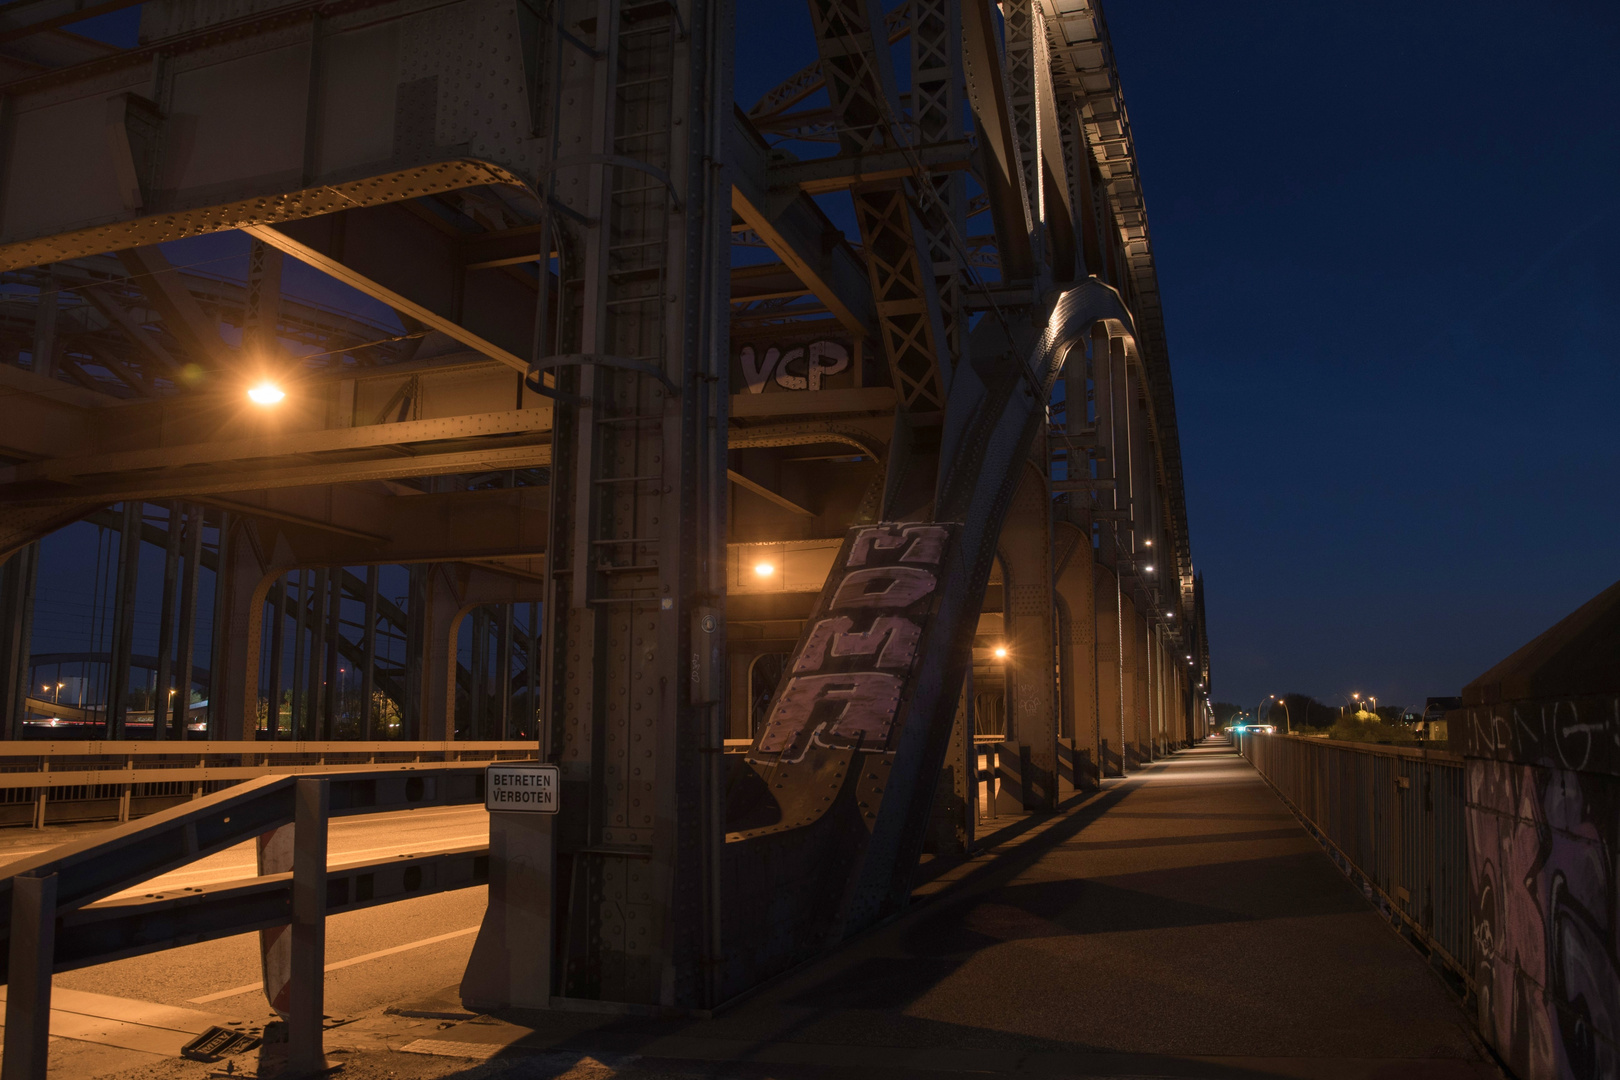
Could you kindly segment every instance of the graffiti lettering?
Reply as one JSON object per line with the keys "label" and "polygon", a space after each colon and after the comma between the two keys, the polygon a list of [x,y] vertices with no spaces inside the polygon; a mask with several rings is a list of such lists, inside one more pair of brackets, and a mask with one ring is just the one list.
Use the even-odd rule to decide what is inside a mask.
{"label": "graffiti lettering", "polygon": [[946,528],[936,525],[909,525],[899,527],[898,533],[895,526],[882,526],[863,528],[856,536],[847,565],[850,569],[863,567],[875,552],[885,552],[906,547],[900,562],[937,565],[942,555],[944,544],[949,534]]}
{"label": "graffiti lettering", "polygon": [[876,654],[875,667],[899,670],[907,670],[915,656],[920,630],[915,623],[901,617],[885,616],[877,618],[867,631],[852,632],[853,620],[847,617],[819,620],[807,639],[793,670],[798,673],[819,671],[823,665],[829,646],[834,657],[866,657]]}
{"label": "graffiti lettering", "polygon": [[762,394],[773,377],[778,386],[791,391],[820,391],[825,380],[847,370],[850,365],[850,353],[844,345],[830,341],[816,341],[805,347],[793,347],[784,352],[775,347],[765,348],[762,358],[750,344],[739,349],[743,378],[751,394]]}
{"label": "graffiti lettering", "polygon": [[789,390],[804,390],[809,386],[808,377],[790,373],[789,364],[804,356],[804,350],[800,348],[794,348],[784,354],[777,366],[775,380],[779,386]]}
{"label": "graffiti lettering", "polygon": [[854,571],[848,574],[838,588],[831,605],[832,610],[859,608],[882,608],[895,609],[907,607],[932,592],[936,584],[935,576],[930,572],[912,567],[896,566],[884,566]]}
{"label": "graffiti lettering", "polygon": [[773,706],[758,748],[761,753],[781,753],[789,750],[796,735],[807,728],[817,705],[823,702],[842,703],[842,709],[824,725],[829,735],[840,736],[879,746],[886,742],[899,701],[902,678],[872,671],[844,674],[798,676],[791,678]]}
{"label": "graffiti lettering", "polygon": [[820,391],[823,378],[845,371],[849,364],[849,355],[842,345],[832,342],[817,342],[810,345],[807,373],[808,383],[810,391]]}
{"label": "graffiti lettering", "polygon": [[905,723],[903,706],[924,650],[923,639],[928,622],[939,602],[941,566],[957,526],[932,524],[885,524],[852,529],[832,568],[821,601],[806,625],[750,758],[758,763],[797,763],[826,751],[890,752],[890,743]]}
{"label": "graffiti lettering", "polygon": [[756,394],[763,392],[766,382],[776,365],[780,354],[776,348],[770,348],[766,350],[762,364],[756,365],[756,355],[752,347],[744,346],[741,351],[741,360],[746,383],[751,393]]}

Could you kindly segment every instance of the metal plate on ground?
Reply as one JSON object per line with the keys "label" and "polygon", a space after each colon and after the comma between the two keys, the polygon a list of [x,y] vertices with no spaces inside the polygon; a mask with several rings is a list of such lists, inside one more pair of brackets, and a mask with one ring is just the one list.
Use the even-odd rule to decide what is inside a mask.
{"label": "metal plate on ground", "polygon": [[485,789],[487,810],[494,811],[556,814],[559,806],[560,777],[558,766],[547,764],[523,763],[512,764],[492,763],[487,767]]}

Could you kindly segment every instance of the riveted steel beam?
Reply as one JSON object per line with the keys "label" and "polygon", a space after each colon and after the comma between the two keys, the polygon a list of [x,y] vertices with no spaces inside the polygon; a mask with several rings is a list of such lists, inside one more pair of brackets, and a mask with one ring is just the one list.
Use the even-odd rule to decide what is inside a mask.
{"label": "riveted steel beam", "polygon": [[963,60],[968,96],[978,132],[983,158],[979,173],[993,219],[1000,252],[1003,281],[1028,281],[1035,273],[1035,258],[1030,239],[1035,227],[1006,80],[996,16],[990,0],[963,0]]}
{"label": "riveted steel beam", "polygon": [[728,145],[732,168],[732,209],[827,308],[845,329],[862,337],[876,337],[878,320],[870,282],[860,260],[840,231],[810,197],[798,191],[772,189],[768,147],[739,112],[733,118]]}
{"label": "riveted steel beam", "polygon": [[[303,3],[238,20],[226,8],[206,7],[152,14],[151,40],[133,49],[12,82],[4,88],[10,116],[0,140],[0,270],[38,265],[224,230],[317,216],[479,185],[508,185],[531,196],[535,164],[526,57],[513,34],[492,45],[482,4],[469,0],[425,8],[413,0],[383,0],[330,10]],[[396,73],[409,68],[415,76],[401,84]]]}
{"label": "riveted steel beam", "polygon": [[474,270],[464,260],[464,236],[397,204],[364,208],[272,225],[249,226],[244,230],[257,239],[389,305],[397,311],[515,369],[527,371],[533,343],[536,277],[506,267],[535,262],[537,238],[523,235],[517,243],[531,252],[525,259],[512,257],[510,245],[495,251],[474,249]]}
{"label": "riveted steel beam", "polygon": [[[927,237],[917,213],[911,179],[856,184],[851,189],[881,331],[881,339],[902,407],[910,412],[931,413],[942,410],[949,384],[948,355]],[[880,9],[868,0],[808,0],[822,67],[844,154],[853,155],[911,147],[915,140],[905,137],[899,126],[900,109],[886,41],[880,39],[883,24]]]}

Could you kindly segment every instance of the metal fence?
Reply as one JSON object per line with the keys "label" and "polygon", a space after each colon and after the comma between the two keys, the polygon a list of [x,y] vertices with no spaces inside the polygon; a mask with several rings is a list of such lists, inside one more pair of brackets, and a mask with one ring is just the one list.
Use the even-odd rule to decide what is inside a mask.
{"label": "metal fence", "polygon": [[[3,1060],[0,1071],[8,1080],[47,1080],[50,994],[55,973],[278,926],[292,927],[289,982],[288,1067],[294,1075],[311,1075],[325,1063],[322,1051],[325,925],[329,914],[489,883],[490,857],[487,844],[331,867],[328,860],[328,818],[431,806],[477,805],[484,802],[485,765],[444,761],[368,768],[327,767],[310,775],[258,775],[223,791],[7,863],[0,881],[0,978],[7,983]],[[294,826],[292,871],[111,900],[125,889],[288,825]]]}
{"label": "metal fence", "polygon": [[1442,751],[1338,742],[1295,736],[1244,734],[1239,749],[1363,889],[1401,929],[1424,946],[1472,990],[1470,913],[1468,895],[1463,758]]}
{"label": "metal fence", "polygon": [[91,821],[129,821],[264,775],[402,769],[425,765],[529,759],[537,753],[536,741],[381,741],[373,742],[77,741],[60,743],[0,740],[0,826],[61,824]]}

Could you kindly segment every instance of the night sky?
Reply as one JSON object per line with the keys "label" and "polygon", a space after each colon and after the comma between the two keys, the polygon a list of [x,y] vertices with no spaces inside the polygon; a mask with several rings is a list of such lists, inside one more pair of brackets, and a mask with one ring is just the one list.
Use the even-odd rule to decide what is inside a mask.
{"label": "night sky", "polygon": [[[1268,693],[1305,692],[1336,704],[1354,690],[1405,705],[1452,692],[1620,576],[1620,453],[1615,416],[1620,400],[1620,264],[1620,6],[1608,3],[1201,4],[1115,0],[1106,7],[1139,155],[1169,334],[1195,564],[1205,576],[1216,697],[1250,705]],[[742,107],[814,56],[803,7],[780,0],[739,0],[737,97]],[[132,25],[124,12],[97,30],[120,40]]]}
{"label": "night sky", "polygon": [[1111,3],[1106,7],[1140,156],[1176,383],[1194,558],[1206,581],[1216,697],[1252,706],[1265,694],[1299,690],[1336,704],[1354,690],[1405,705],[1452,692],[1620,577],[1620,424],[1620,261],[1620,7],[1611,3],[1424,3],[1342,4]]}

